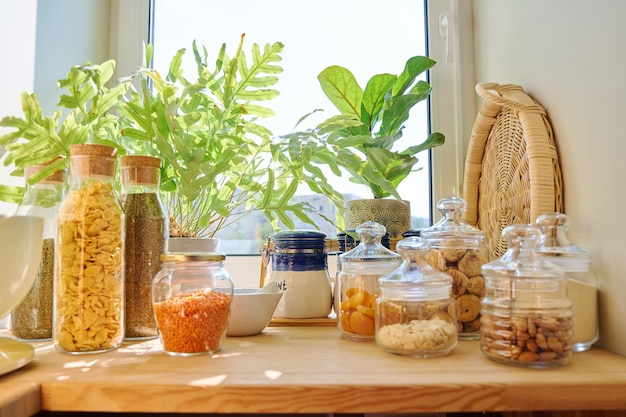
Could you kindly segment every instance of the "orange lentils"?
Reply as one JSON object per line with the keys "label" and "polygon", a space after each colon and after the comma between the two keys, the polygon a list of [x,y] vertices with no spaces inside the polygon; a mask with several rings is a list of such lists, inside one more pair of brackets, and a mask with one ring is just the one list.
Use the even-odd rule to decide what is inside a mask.
{"label": "orange lentils", "polygon": [[153,307],[164,350],[168,353],[174,355],[188,355],[217,352],[221,349],[226,333],[229,317],[231,298],[230,294],[212,290],[210,291],[198,291],[191,293],[178,295],[163,301],[154,303]]}

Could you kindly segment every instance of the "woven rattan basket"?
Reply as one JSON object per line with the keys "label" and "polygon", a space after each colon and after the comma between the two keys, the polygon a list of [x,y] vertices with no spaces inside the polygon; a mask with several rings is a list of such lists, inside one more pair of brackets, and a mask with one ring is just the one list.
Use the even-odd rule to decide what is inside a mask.
{"label": "woven rattan basket", "polygon": [[502,230],[509,225],[519,223],[533,223],[539,214],[563,210],[562,180],[553,133],[544,108],[527,95],[521,86],[508,84],[482,83],[476,86],[476,92],[485,100],[474,124],[466,159],[463,190],[467,208],[464,220],[485,232],[490,261],[501,257],[507,249],[502,237]]}

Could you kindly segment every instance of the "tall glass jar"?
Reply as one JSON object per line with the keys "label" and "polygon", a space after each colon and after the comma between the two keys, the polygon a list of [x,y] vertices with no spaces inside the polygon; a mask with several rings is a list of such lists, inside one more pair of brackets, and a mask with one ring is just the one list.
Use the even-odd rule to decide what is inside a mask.
{"label": "tall glass jar", "polygon": [[373,341],[375,337],[375,315],[376,301],[379,295],[378,279],[392,272],[402,263],[402,257],[383,246],[381,240],[386,232],[385,227],[375,222],[370,221],[360,225],[355,229],[360,238],[358,246],[351,250],[340,255],[341,261],[341,270],[338,275],[336,284],[338,287],[335,292],[336,299],[335,303],[338,329],[342,337],[349,340],[364,341]]}
{"label": "tall glass jar", "polygon": [[452,293],[452,278],[428,265],[425,258],[430,248],[427,241],[419,237],[409,237],[398,241],[396,249],[403,259],[403,264],[392,273],[379,279],[380,294],[376,306],[376,343],[383,350],[390,353],[421,358],[437,357],[449,354],[457,344],[458,339],[455,302]]}
{"label": "tall glass jar", "polygon": [[436,206],[443,217],[431,227],[421,230],[420,235],[429,241],[431,248],[426,258],[431,266],[451,276],[453,280],[453,295],[455,299],[458,335],[460,340],[471,340],[480,338],[481,312],[481,301],[484,289],[484,278],[481,274],[481,268],[488,260],[488,253],[484,232],[470,225],[463,220],[463,214],[467,206],[466,202],[459,198],[454,197],[440,200]]}
{"label": "tall glass jar", "polygon": [[122,156],[120,160],[122,188],[122,204],[125,215],[125,229],[126,233],[125,244],[125,339],[137,340],[159,337],[152,307],[151,294],[151,281],[161,267],[160,255],[167,251],[168,225],[165,209],[159,194],[160,166],[161,162],[159,158],[147,156]]}
{"label": "tall glass jar", "polygon": [[570,225],[570,218],[564,213],[547,213],[537,217],[536,224],[542,229],[542,235],[539,252],[544,259],[559,266],[564,270],[567,277],[567,294],[572,303],[573,319],[573,352],[587,351],[599,338],[597,280],[590,267],[591,259],[589,252],[571,243],[567,237],[567,231]]}
{"label": "tall glass jar", "polygon": [[332,292],[328,270],[328,253],[325,245],[326,237],[324,233],[312,230],[279,231],[272,236],[273,248],[271,252],[271,281],[276,283],[283,294],[274,314],[276,317],[297,319],[302,318],[328,317],[332,308]]}
{"label": "tall glass jar", "polygon": [[225,255],[220,253],[199,253],[165,253],[161,255],[162,267],[153,279],[152,288],[153,307],[159,331],[160,340],[166,353],[173,356],[190,356],[213,353],[220,351],[226,336],[233,294],[233,280],[224,266]]}
{"label": "tall glass jar", "polygon": [[44,179],[32,184],[28,181],[38,172],[50,164],[26,166],[25,172],[26,184],[24,196],[16,211],[16,215],[25,215],[36,216],[44,218],[44,229],[41,261],[39,271],[34,283],[26,297],[11,313],[11,333],[17,338],[23,340],[48,340],[52,338],[54,256],[56,231],[57,213],[59,206],[65,195],[66,181],[66,173],[65,169],[58,170]]}
{"label": "tall glass jar", "polygon": [[54,309],[55,321],[53,335],[55,348],[60,352],[71,353],[91,353],[107,351],[118,348],[122,342],[124,334],[124,272],[123,257],[124,251],[125,221],[123,211],[114,189],[114,180],[117,160],[115,148],[96,144],[79,144],[70,146],[70,186],[69,191],[60,208],[57,224]]}
{"label": "tall glass jar", "polygon": [[515,224],[504,229],[503,234],[508,246],[506,253],[499,259],[484,265],[482,269],[485,279],[485,294],[482,307],[481,350],[488,358],[500,363],[525,367],[544,368],[568,365],[572,355],[572,304],[567,296],[567,281],[563,269],[540,258],[538,251],[541,230],[535,225]]}

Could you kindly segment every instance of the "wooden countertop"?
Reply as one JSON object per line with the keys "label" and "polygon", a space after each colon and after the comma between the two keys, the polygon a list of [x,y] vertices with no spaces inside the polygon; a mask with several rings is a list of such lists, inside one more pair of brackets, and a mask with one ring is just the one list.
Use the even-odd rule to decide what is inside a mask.
{"label": "wooden countertop", "polygon": [[26,416],[39,409],[53,411],[236,413],[390,413],[555,410],[626,410],[626,358],[597,348],[575,355],[568,367],[542,370],[518,368],[495,363],[485,358],[479,349],[479,341],[462,341],[450,355],[442,358],[418,359],[391,355],[382,351],[373,343],[343,340],[333,326],[301,327],[268,327],[262,334],[250,337],[228,337],[220,354],[191,357],[172,357],[164,353],[158,340],[126,344],[116,351],[87,355],[69,355],[56,352],[50,342],[36,343],[35,360],[23,368],[0,377],[0,416]]}

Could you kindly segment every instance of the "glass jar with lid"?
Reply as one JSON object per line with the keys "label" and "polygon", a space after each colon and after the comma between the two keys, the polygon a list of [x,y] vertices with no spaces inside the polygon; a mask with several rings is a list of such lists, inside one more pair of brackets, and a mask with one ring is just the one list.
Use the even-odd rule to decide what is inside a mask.
{"label": "glass jar with lid", "polygon": [[159,158],[149,156],[127,155],[120,158],[122,193],[122,204],[125,215],[125,228],[126,232],[124,261],[125,267],[125,339],[135,340],[155,338],[159,336],[152,308],[151,293],[151,281],[161,267],[160,255],[167,250],[168,229],[169,223],[159,192],[160,168],[161,162]]}
{"label": "glass jar with lid", "polygon": [[436,224],[420,231],[420,235],[428,241],[431,247],[427,257],[428,263],[433,267],[451,276],[453,280],[452,289],[455,300],[458,335],[460,340],[471,340],[480,338],[481,312],[481,301],[484,289],[484,278],[481,273],[481,268],[488,260],[488,250],[486,245],[484,232],[470,225],[463,220],[463,214],[468,204],[462,199],[454,197],[440,200],[436,205],[443,217]]}
{"label": "glass jar with lid", "polygon": [[326,234],[313,230],[294,230],[277,232],[272,236],[273,248],[270,252],[271,262],[271,281],[276,283],[283,294],[274,314],[275,317],[296,319],[327,317],[331,313],[332,305],[332,292],[328,267],[328,255],[326,247]]}
{"label": "glass jar with lid", "polygon": [[225,255],[221,253],[197,252],[195,253],[165,253],[161,255],[162,268],[155,276],[152,283],[152,294],[153,308],[161,342],[165,352],[173,356],[189,356],[214,353],[221,350],[226,336],[233,294],[233,282],[230,274],[224,267]]}
{"label": "glass jar with lid", "polygon": [[39,173],[43,174],[42,169],[54,169],[54,165],[64,162],[57,159],[48,164],[31,165],[25,168],[25,177],[26,181],[25,192],[21,202],[17,208],[16,215],[35,216],[44,218],[44,229],[41,261],[38,273],[34,283],[24,300],[12,311],[10,325],[12,335],[21,340],[48,340],[52,338],[54,256],[56,232],[57,211],[65,195],[66,183],[66,171],[63,167],[58,169],[38,182],[30,183],[34,175]]}
{"label": "glass jar with lid", "polygon": [[425,258],[430,248],[427,241],[419,237],[409,237],[398,241],[396,249],[403,259],[403,264],[392,273],[379,279],[380,294],[376,306],[376,343],[383,350],[390,353],[421,358],[437,357],[449,354],[457,344],[458,338],[455,303],[452,293],[452,278],[428,265]]}
{"label": "glass jar with lid", "polygon": [[538,226],[527,224],[516,224],[504,228],[503,233],[508,249],[501,258],[484,265],[482,269],[485,279],[485,294],[482,305],[481,350],[488,358],[500,363],[524,367],[544,368],[568,365],[572,355],[572,304],[567,296],[567,279],[562,268],[542,259],[538,253],[541,231]]}
{"label": "glass jar with lid", "polygon": [[342,268],[337,277],[335,296],[337,323],[341,336],[349,340],[370,341],[375,340],[375,309],[379,291],[378,279],[394,271],[402,263],[402,256],[384,247],[380,241],[386,232],[385,227],[373,221],[368,221],[356,227],[360,243],[353,249],[340,255]]}
{"label": "glass jar with lid", "polygon": [[567,277],[567,294],[572,303],[573,321],[573,352],[587,351],[599,338],[598,322],[598,307],[597,282],[596,277],[590,267],[591,263],[591,257],[588,251],[570,242],[567,236],[567,231],[571,224],[569,215],[555,212],[539,215],[535,223],[542,229],[542,235],[538,253],[546,260],[559,266],[564,270]]}
{"label": "glass jar with lid", "polygon": [[70,188],[59,210],[57,227],[54,298],[54,327],[53,336],[55,348],[60,352],[71,353],[92,353],[112,350],[120,346],[124,335],[124,268],[123,263],[125,228],[124,214],[116,194],[114,182],[117,162],[117,150],[112,147],[96,144],[79,144],[70,146]]}

